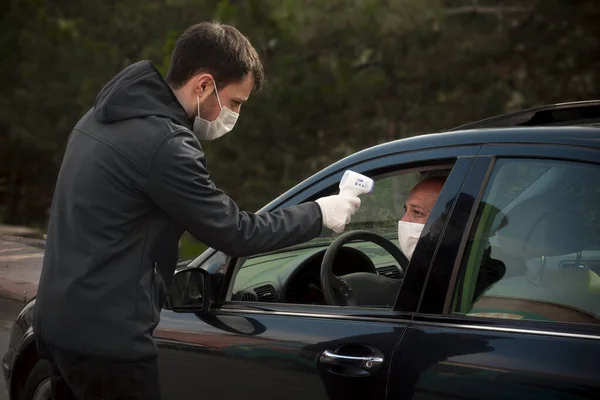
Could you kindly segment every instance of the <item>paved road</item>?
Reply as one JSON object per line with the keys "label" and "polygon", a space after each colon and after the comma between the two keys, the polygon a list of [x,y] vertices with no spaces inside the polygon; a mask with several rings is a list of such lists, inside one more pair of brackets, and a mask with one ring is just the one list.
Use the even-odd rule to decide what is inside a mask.
{"label": "paved road", "polygon": [[[11,329],[12,329],[12,325],[18,313],[23,306],[23,303],[0,298],[0,359],[3,357],[7,348]],[[8,395],[3,376],[0,376],[0,400],[8,400]]]}
{"label": "paved road", "polygon": [[32,244],[40,244],[29,239],[19,238],[9,238],[0,236],[0,294],[4,297],[22,301],[27,301],[35,296],[40,275],[43,257],[43,249]]}

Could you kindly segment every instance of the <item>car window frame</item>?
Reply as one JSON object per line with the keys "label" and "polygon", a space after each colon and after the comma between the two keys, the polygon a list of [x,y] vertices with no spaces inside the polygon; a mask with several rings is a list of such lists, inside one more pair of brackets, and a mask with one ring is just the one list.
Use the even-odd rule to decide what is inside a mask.
{"label": "car window frame", "polygon": [[[480,156],[480,152],[471,165],[466,177],[450,208],[447,208],[443,231],[438,242],[438,247],[430,262],[429,272],[424,284],[423,293],[417,307],[417,313],[423,313],[423,309],[430,314],[437,314],[441,312],[440,305],[444,305],[447,297],[448,286],[451,278],[457,273],[462,258],[461,249],[464,249],[473,222],[474,216],[483,193],[481,190],[482,182],[487,180],[492,167],[492,158],[488,156]],[[449,234],[448,226],[452,226],[454,230],[463,231],[458,244]],[[448,259],[453,260],[449,268]],[[444,247],[443,256],[439,250]],[[438,218],[443,217],[439,213]],[[464,219],[466,213],[468,218]]]}
{"label": "car window frame", "polygon": [[[483,145],[467,178],[461,194],[472,195],[476,192],[475,200],[470,211],[460,243],[457,247],[457,256],[454,261],[451,273],[444,277],[444,289],[442,296],[439,291],[441,286],[436,286],[429,280],[425,283],[424,296],[430,301],[421,303],[415,315],[416,320],[426,323],[445,324],[452,326],[472,327],[476,328],[506,330],[518,332],[533,332],[551,334],[592,337],[600,340],[600,324],[596,325],[575,324],[564,322],[552,322],[529,320],[518,320],[482,317],[457,314],[452,312],[453,299],[464,259],[469,256],[465,253],[468,237],[475,223],[476,214],[484,194],[490,182],[491,175],[498,160],[511,159],[536,159],[552,161],[563,161],[592,164],[600,167],[600,149],[573,145],[533,144],[519,144],[489,144]],[[444,265],[437,258],[433,260],[430,274],[439,274]],[[484,175],[481,168],[486,165]]]}
{"label": "car window frame", "polygon": [[[468,167],[455,169],[459,162],[465,166],[473,161],[481,146],[476,145],[445,147],[436,149],[416,150],[397,153],[376,157],[358,162],[352,165],[344,165],[300,190],[296,192],[292,192],[288,198],[284,198],[269,210],[275,210],[296,204],[313,201],[339,182],[345,170],[350,169],[366,175],[380,175],[394,171],[406,170],[421,166],[442,165],[449,162],[454,163],[451,172],[452,179],[461,181],[451,186],[447,184],[451,182],[449,177],[444,188],[453,187],[455,191],[459,189],[467,175]],[[297,304],[277,303],[251,303],[247,305],[243,302],[231,301],[233,287],[232,278],[243,264],[247,258],[231,258],[223,280],[223,288],[218,300],[213,306],[215,309],[224,308],[255,308],[260,305],[274,312],[284,310],[298,309],[327,314],[345,314],[358,312],[367,314],[380,313],[412,314],[416,311],[418,299],[411,303],[414,309],[398,308],[399,299],[392,309],[382,309],[351,307],[343,307],[337,308],[330,306],[321,307],[313,305],[306,306]],[[418,285],[419,299],[423,288],[425,274],[410,280],[412,285]],[[418,251],[424,251],[417,246],[413,258],[417,257]],[[428,270],[430,262],[426,261],[424,269]],[[405,285],[404,282],[399,293]],[[409,275],[408,270],[405,278]]]}

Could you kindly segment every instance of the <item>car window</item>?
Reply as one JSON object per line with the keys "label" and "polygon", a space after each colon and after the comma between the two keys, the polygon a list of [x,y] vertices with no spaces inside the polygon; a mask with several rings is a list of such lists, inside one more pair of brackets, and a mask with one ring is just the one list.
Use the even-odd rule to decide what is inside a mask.
{"label": "car window", "polygon": [[[341,235],[325,228],[320,237],[308,242],[266,254],[257,255],[246,260],[233,279],[232,301],[260,301],[302,304],[325,304],[320,281],[321,262],[328,246]],[[404,213],[404,205],[411,189],[421,180],[436,175],[447,176],[451,168],[447,164],[443,167],[414,169],[374,177],[375,185],[371,194],[361,196],[362,203],[360,208],[346,227],[344,233],[357,230],[364,230],[378,234],[389,240],[398,247],[398,222]],[[334,262],[333,271],[335,275],[340,276],[356,272],[371,272],[396,280],[402,279],[403,270],[389,253],[379,246],[370,242],[359,242],[348,243]],[[322,195],[334,194],[339,191],[336,184]]]}
{"label": "car window", "polygon": [[600,323],[600,185],[600,166],[575,162],[521,159],[504,159],[497,162],[480,203],[464,255],[453,301],[453,312],[469,316],[593,324]]}

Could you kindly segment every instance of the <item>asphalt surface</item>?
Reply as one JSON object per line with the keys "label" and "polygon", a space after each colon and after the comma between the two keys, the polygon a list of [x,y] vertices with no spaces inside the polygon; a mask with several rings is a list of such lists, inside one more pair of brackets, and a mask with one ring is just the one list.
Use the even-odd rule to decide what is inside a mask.
{"label": "asphalt surface", "polygon": [[[20,310],[24,305],[24,303],[6,299],[0,297],[0,359],[3,357],[7,349],[11,329],[14,321]],[[7,400],[9,399],[5,384],[4,377],[0,376],[0,400]]]}

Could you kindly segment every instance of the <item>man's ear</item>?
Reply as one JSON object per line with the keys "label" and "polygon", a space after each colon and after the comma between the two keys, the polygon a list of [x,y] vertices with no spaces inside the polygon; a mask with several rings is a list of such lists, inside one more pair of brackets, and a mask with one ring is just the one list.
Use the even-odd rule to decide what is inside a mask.
{"label": "man's ear", "polygon": [[194,87],[195,95],[199,96],[201,102],[214,92],[214,87],[213,78],[210,74],[204,73],[193,78],[195,82]]}

